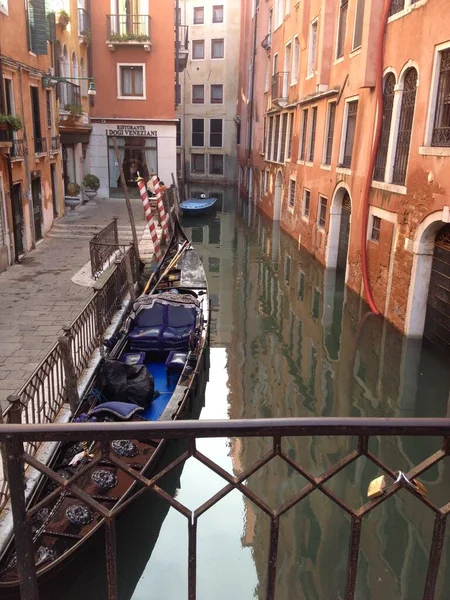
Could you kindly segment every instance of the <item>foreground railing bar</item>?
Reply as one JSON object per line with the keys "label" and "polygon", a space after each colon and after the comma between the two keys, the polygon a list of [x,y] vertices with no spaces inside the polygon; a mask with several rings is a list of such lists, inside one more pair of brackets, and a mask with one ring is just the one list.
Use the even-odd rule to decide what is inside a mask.
{"label": "foreground railing bar", "polygon": [[196,600],[197,558],[197,519],[194,518],[188,522],[188,600]]}
{"label": "foreground railing bar", "polygon": [[446,520],[446,516],[436,514],[433,533],[429,557],[428,567],[423,599],[426,600],[433,600],[435,597],[436,586],[442,554],[442,551],[445,538]]}
{"label": "foreground railing bar", "polygon": [[276,575],[278,550],[279,532],[279,517],[271,517],[270,535],[267,578],[267,587],[266,600],[275,600]]}
{"label": "foreground railing bar", "polygon": [[118,600],[117,579],[117,563],[116,540],[115,522],[114,517],[110,519],[106,519],[105,532],[106,563],[107,574],[108,600]]}
{"label": "foreground railing bar", "polygon": [[352,517],[352,521],[349,545],[349,552],[347,564],[347,576],[345,594],[344,596],[345,600],[354,600],[358,562],[360,546],[360,541],[362,524],[362,520],[356,517]]}
{"label": "foreground railing bar", "polygon": [[396,435],[415,436],[419,435],[432,436],[448,436],[450,432],[450,419],[440,418],[435,419],[431,418],[368,418],[313,417],[307,418],[254,419],[238,420],[170,421],[118,423],[74,423],[66,424],[56,423],[11,425],[13,424],[0,424],[0,441],[12,435],[19,440],[48,441],[59,441],[83,439],[87,441],[103,441],[109,439],[118,439],[124,436],[139,438],[144,438],[149,435],[162,438],[187,438],[244,437],[269,437],[278,435],[285,436],[293,435],[298,436],[324,436],[328,435],[341,436],[389,436]]}

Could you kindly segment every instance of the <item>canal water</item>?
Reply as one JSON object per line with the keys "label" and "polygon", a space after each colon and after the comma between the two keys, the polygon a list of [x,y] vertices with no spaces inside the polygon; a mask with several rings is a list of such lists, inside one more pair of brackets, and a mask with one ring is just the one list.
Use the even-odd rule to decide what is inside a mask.
{"label": "canal water", "polygon": [[[219,191],[219,209],[215,215],[182,222],[206,265],[212,300],[211,339],[209,381],[193,410],[199,419],[332,416],[401,417],[449,417],[450,372],[447,359],[416,341],[407,340],[378,316],[363,319],[367,309],[361,299],[344,287],[343,277],[327,271],[274,224],[238,200],[234,190]],[[198,527],[197,578],[198,600],[264,600],[270,526],[268,517],[248,499],[235,490],[200,517]],[[363,522],[356,597],[360,600],[390,599],[421,600],[434,521],[432,510],[403,490],[376,508]],[[346,512],[317,490],[281,517],[276,589],[276,599],[336,600],[344,596],[350,525]],[[187,519],[156,497],[141,497],[117,522],[120,600],[181,600],[187,597]],[[43,585],[44,599],[106,599],[103,541],[101,535],[54,580]],[[190,459],[165,478],[162,487],[191,510],[198,507],[225,485],[225,481],[194,459]],[[319,475],[356,447],[356,439],[328,437],[282,440],[285,453],[313,475]],[[273,460],[250,477],[245,484],[274,509],[293,497],[306,481],[282,459]],[[233,475],[241,472],[271,448],[270,439],[218,439],[197,441],[199,450]],[[406,471],[439,448],[439,441],[427,438],[372,438],[369,450],[394,470]],[[365,503],[368,483],[382,472],[363,456],[327,482],[328,489],[353,509]],[[443,461],[421,478],[432,502],[441,507],[450,500],[449,461]],[[437,599],[450,598],[450,539],[446,534]],[[175,442],[166,461],[177,456],[182,448],[182,442]]]}

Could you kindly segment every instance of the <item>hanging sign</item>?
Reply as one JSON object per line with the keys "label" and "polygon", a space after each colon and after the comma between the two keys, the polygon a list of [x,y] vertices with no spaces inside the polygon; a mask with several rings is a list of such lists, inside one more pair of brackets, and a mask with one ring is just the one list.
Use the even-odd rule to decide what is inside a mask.
{"label": "hanging sign", "polygon": [[129,137],[127,136],[150,137],[157,137],[157,131],[153,130],[149,130],[145,125],[117,125],[115,129],[106,129],[106,135],[110,136]]}

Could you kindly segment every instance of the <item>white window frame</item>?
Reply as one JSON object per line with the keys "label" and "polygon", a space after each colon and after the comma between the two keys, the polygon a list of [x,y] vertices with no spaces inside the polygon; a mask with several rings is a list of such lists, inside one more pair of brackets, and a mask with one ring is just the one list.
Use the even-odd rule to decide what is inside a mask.
{"label": "white window frame", "polygon": [[360,8],[360,3],[364,1],[363,12],[365,12],[366,7],[365,2],[366,4],[366,0],[356,0],[356,6],[355,11],[353,31],[352,38],[352,42],[351,53],[354,53],[360,50],[362,46],[362,40],[364,29],[364,16],[362,21],[361,40],[361,44],[355,47],[355,38],[357,19],[358,11]]}
{"label": "white window frame", "polygon": [[[316,66],[317,46],[318,28],[318,24],[319,20],[317,16],[310,24],[309,30],[308,43],[308,52],[307,75],[306,79],[313,77],[316,73]],[[312,46],[311,41],[312,43],[313,32],[315,28],[315,40],[313,53],[311,50]]]}
{"label": "white window frame", "polygon": [[[117,63],[117,99],[122,100],[140,101],[144,101],[147,99],[146,92],[146,63]],[[122,92],[121,87],[121,67],[142,67],[143,81],[143,96],[122,96],[121,93]]]}
{"label": "white window frame", "polygon": [[[223,105],[225,96],[225,90],[224,92],[225,87],[223,83],[211,83],[209,87],[209,104],[212,105]],[[214,86],[221,86],[222,88],[222,102],[213,102],[211,101],[212,95],[212,87]]]}
{"label": "white window frame", "polygon": [[[214,150],[217,149],[223,149],[224,147],[224,138],[225,134],[224,127],[224,119],[220,117],[211,117],[209,118],[208,119],[208,143],[207,147]],[[222,125],[221,138],[222,143],[221,146],[211,146],[211,121],[214,120],[221,121]],[[211,152],[214,153],[216,152]]]}
{"label": "white window frame", "polygon": [[[304,187],[303,190],[302,199],[302,203],[301,214],[303,219],[307,221],[309,221],[309,216],[311,212],[311,190],[307,188]],[[309,197],[308,214],[305,213],[305,207],[306,195],[307,191],[309,193]]]}
{"label": "white window frame", "polygon": [[[212,176],[219,177],[223,177],[225,173],[224,155],[220,153],[215,152],[211,152],[209,155],[208,162],[208,168],[207,173]],[[211,169],[212,161],[211,157],[212,155],[217,156],[221,156],[222,158],[222,173],[211,173]]]}
{"label": "white window frame", "polygon": [[[205,39],[201,38],[193,40],[192,41],[192,53],[191,60],[205,60],[206,58],[206,48]],[[195,42],[203,42],[203,50],[204,50],[203,54],[203,58],[197,58],[194,56],[193,47]]]}
{"label": "white window frame", "polygon": [[345,55],[345,43],[347,35],[348,24],[349,18],[349,3],[347,4],[346,27],[343,44],[342,51],[342,56],[338,56],[339,32],[340,34],[341,20],[342,15],[341,6],[341,0],[336,0],[337,4],[338,14],[338,18],[336,32],[336,39],[334,57],[334,61],[335,63],[339,62],[343,60]]}
{"label": "white window frame", "polygon": [[[321,230],[325,230],[326,226],[326,222],[328,209],[328,197],[322,194],[319,194],[318,199],[317,223],[317,227]],[[322,199],[326,200],[325,215],[324,223],[323,226],[320,222],[321,215]]]}
{"label": "white window frame", "polygon": [[[204,25],[205,23],[205,7],[203,6],[193,6],[192,15],[192,25],[195,26],[200,25]],[[195,22],[195,14],[197,9],[203,9],[203,21],[199,23]]]}
{"label": "white window frame", "polygon": [[272,75],[275,75],[277,71],[274,69],[278,69],[278,57],[279,57],[278,53],[274,53],[273,55],[272,66]]}
{"label": "white window frame", "polygon": [[[357,101],[359,107],[359,95],[356,95],[345,99],[344,112],[342,126],[340,145],[338,159],[338,165],[342,164],[344,156],[346,136],[347,132],[348,118],[348,114],[349,104],[353,102]],[[352,169],[345,167],[339,167],[340,170],[349,171]],[[354,148],[353,146],[352,153],[353,158],[353,152]]]}
{"label": "white window frame", "polygon": [[335,141],[336,124],[336,120],[337,104],[336,100],[332,100],[327,103],[326,119],[325,124],[323,143],[323,148],[321,164],[322,167],[331,168],[331,160],[329,166],[326,162],[326,158],[328,147],[328,132],[330,119],[331,105],[335,104],[335,118],[333,134],[333,146]]}
{"label": "white window frame", "polygon": [[196,152],[192,153],[191,151],[191,157],[195,154],[198,155],[202,155],[203,157],[204,167],[203,172],[194,171],[193,168],[193,159],[191,158],[191,164],[190,166],[191,174],[196,175],[204,175],[207,173],[207,169],[206,162],[207,164],[206,158],[206,154],[201,152]]}
{"label": "white window frame", "polygon": [[[318,105],[310,105],[310,115],[309,132],[307,135],[305,159],[305,163],[313,164],[314,160],[314,156],[316,151],[317,129],[318,119]],[[313,139],[314,134],[314,146],[312,160],[310,156]],[[315,125],[314,122],[314,113],[316,117],[315,120]],[[313,128],[313,124],[316,126]]]}
{"label": "white window frame", "polygon": [[[211,60],[225,60],[226,56],[225,47],[225,39],[224,37],[222,38],[213,38],[211,39],[210,52],[210,56]],[[223,56],[221,57],[213,57],[213,42],[220,42],[218,41],[222,41],[223,47]]]}
{"label": "white window frame", "polygon": [[[293,212],[295,208],[296,198],[297,193],[296,186],[296,178],[294,177],[290,177],[289,181],[288,194],[288,209]],[[294,201],[291,205],[291,197],[292,189],[293,185],[295,187],[294,192]]]}
{"label": "white window frame", "polygon": [[300,48],[299,39],[296,34],[293,39],[292,65],[291,72],[291,79],[290,77],[291,86],[297,84],[298,82],[299,60],[300,56]]}
{"label": "white window frame", "polygon": [[[192,84],[191,87],[191,104],[205,104],[205,84]],[[194,87],[203,87],[203,102],[194,102]]]}
{"label": "white window frame", "polygon": [[[225,22],[225,5],[223,4],[213,4],[211,10],[211,24],[214,25],[223,25]],[[222,21],[214,21],[213,18],[214,12],[213,14],[213,10],[215,7],[219,7],[221,6],[222,8]]]}
{"label": "white window frame", "polygon": [[[368,239],[374,243],[379,244],[380,241],[381,231],[382,218],[378,215],[376,215],[372,213],[370,216],[370,227],[368,231]],[[379,227],[378,232],[379,236],[378,239],[373,238],[374,224],[375,219],[379,219]]]}
{"label": "white window frame", "polygon": [[419,0],[413,4],[411,0],[405,0],[405,4],[404,9],[393,15],[388,18],[388,23],[389,23],[403,17],[408,14],[414,10],[423,6],[429,1],[427,0]]}
{"label": "white window frame", "polygon": [[[203,117],[198,116],[195,116],[191,117],[191,129],[190,133],[191,133],[190,143],[191,148],[206,148],[205,139],[207,135],[206,128],[206,119]],[[204,125],[203,130],[203,145],[198,145],[198,146],[193,144],[193,121],[196,120],[202,120]]]}
{"label": "white window frame", "polygon": [[[292,157],[292,148],[293,136],[294,130],[293,132],[294,118],[294,112],[289,112],[288,115],[286,141],[285,158],[285,162],[291,161]],[[292,140],[290,145],[290,139],[292,135]]]}
{"label": "white window frame", "polygon": [[[435,46],[435,53],[434,58],[429,100],[425,128],[424,143],[424,147],[419,148],[419,154],[435,154],[442,155],[442,149],[448,157],[450,154],[450,148],[446,147],[431,146],[436,111],[438,88],[439,84],[441,60],[441,52],[450,49],[450,40],[439,45]],[[420,73],[417,68],[417,70],[420,76]]]}
{"label": "white window frame", "polygon": [[8,0],[0,0],[0,12],[8,16],[9,16],[9,13]]}

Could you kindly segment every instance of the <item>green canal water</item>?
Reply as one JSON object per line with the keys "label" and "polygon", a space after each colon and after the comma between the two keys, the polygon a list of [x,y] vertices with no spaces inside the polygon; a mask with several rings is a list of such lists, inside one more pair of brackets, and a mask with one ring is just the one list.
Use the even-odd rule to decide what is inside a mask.
{"label": "green canal water", "polygon": [[[210,367],[205,391],[193,408],[195,418],[208,419],[327,416],[407,417],[448,416],[450,384],[448,360],[418,342],[405,339],[381,318],[371,317],[362,321],[366,308],[360,299],[344,287],[342,275],[327,271],[275,225],[238,201],[233,190],[223,192],[216,215],[182,222],[203,259],[208,276],[212,300]],[[265,600],[270,523],[266,514],[235,490],[200,517],[198,528],[197,576],[198,600]],[[344,597],[350,521],[345,512],[317,489],[281,518],[277,571],[276,600],[336,600]],[[360,600],[422,599],[434,520],[433,513],[403,489],[363,520],[356,598]],[[181,600],[187,598],[187,519],[156,497],[140,497],[117,522],[119,599],[123,600]],[[43,599],[106,599],[102,535],[42,588]],[[223,488],[225,482],[193,458],[166,477],[161,486],[192,510]],[[356,439],[327,437],[282,440],[285,452],[312,475],[319,475],[356,447]],[[275,459],[245,481],[249,488],[272,507],[280,506],[302,488],[306,480],[280,459]],[[270,439],[215,439],[197,441],[197,448],[229,472],[236,475],[270,449]],[[440,439],[396,437],[371,439],[370,450],[394,470],[406,471],[439,448]],[[368,460],[361,457],[327,483],[331,491],[353,509],[365,503],[369,481],[382,473]],[[450,500],[449,461],[443,461],[422,477],[432,502],[441,507]],[[450,598],[450,538],[446,534],[437,599]],[[174,459],[182,449],[182,442],[174,442],[165,460]]]}

